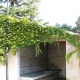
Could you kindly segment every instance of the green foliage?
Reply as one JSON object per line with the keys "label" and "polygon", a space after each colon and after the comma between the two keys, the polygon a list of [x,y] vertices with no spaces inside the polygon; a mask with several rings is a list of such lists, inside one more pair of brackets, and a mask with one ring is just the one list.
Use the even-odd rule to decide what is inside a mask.
{"label": "green foliage", "polygon": [[[38,8],[40,0],[10,0],[9,3],[10,3],[9,8],[9,15],[13,16],[14,17],[20,18],[25,17],[31,20],[31,21],[38,17],[39,11],[38,13]],[[0,6],[0,12],[4,14],[6,14],[7,10],[6,7],[2,6]],[[4,0],[6,1],[8,0]]]}
{"label": "green foliage", "polygon": [[57,23],[56,24],[55,26],[60,28],[64,30],[72,31],[72,26],[71,26],[67,24],[63,24],[61,25]]}
{"label": "green foliage", "polygon": [[72,27],[66,24],[64,24],[60,27],[65,30],[72,31]]}
{"label": "green foliage", "polygon": [[80,16],[79,16],[76,22],[76,26],[74,27],[72,31],[75,32],[80,33]]}
{"label": "green foliage", "polygon": [[[24,48],[29,46],[31,45],[35,45],[36,57],[41,51],[39,46],[41,42],[44,42],[44,46],[46,43],[47,42],[51,43],[56,41],[56,39],[59,40],[59,39],[63,39],[67,41],[72,44],[79,49],[80,49],[80,46],[79,46],[77,37],[68,33],[67,33],[63,30],[61,28],[57,28],[53,26],[42,26],[35,22],[29,21],[29,20],[25,18],[17,19],[13,17],[9,16],[8,18],[4,15],[0,15],[0,61],[3,65],[5,62],[5,47],[7,42],[9,46],[9,50],[11,50],[15,56],[17,48],[20,47]],[[6,34],[5,30],[6,26],[6,22],[7,20],[9,24],[8,31],[8,39],[6,39]],[[52,37],[53,35],[55,39],[52,39]]]}
{"label": "green foliage", "polygon": [[79,50],[75,50],[71,52],[67,54],[66,54],[65,58],[66,56],[66,61],[69,62],[69,60],[74,53],[78,51]]}

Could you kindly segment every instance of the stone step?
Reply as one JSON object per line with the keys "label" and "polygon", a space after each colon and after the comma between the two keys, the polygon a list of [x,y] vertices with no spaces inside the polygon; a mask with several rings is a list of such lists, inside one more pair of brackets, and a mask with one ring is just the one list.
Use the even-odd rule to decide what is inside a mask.
{"label": "stone step", "polygon": [[55,80],[58,76],[58,72],[59,74],[60,70],[45,70],[47,71],[42,71],[33,73],[25,74],[20,77],[20,80]]}
{"label": "stone step", "polygon": [[56,74],[52,74],[38,79],[34,79],[37,80],[54,80],[58,77],[58,73],[54,73]]}

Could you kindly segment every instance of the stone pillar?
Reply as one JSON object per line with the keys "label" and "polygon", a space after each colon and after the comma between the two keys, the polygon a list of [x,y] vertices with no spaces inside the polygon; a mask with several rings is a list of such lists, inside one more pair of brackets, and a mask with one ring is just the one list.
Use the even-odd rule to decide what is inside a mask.
{"label": "stone pillar", "polygon": [[6,66],[3,66],[5,65],[0,64],[0,80],[6,80]]}
{"label": "stone pillar", "polygon": [[20,80],[20,55],[19,48],[15,56],[11,54],[10,55],[11,51],[9,54],[9,60],[8,62],[9,66],[8,64],[9,72],[9,80]]}
{"label": "stone pillar", "polygon": [[[69,63],[66,62],[66,80],[80,80],[80,73],[79,62],[79,58],[77,56],[77,52],[73,54],[69,61]],[[76,48],[72,45],[67,42],[66,43],[66,54],[67,54],[72,51],[76,50]]]}
{"label": "stone pillar", "polygon": [[[20,71],[19,73],[20,69],[19,71],[20,67],[20,60],[19,49],[17,53],[15,56],[10,53],[12,52],[9,52],[8,59],[8,77],[9,79],[7,80],[20,80],[20,75],[19,77]],[[4,65],[0,64],[0,80],[6,80],[6,65]]]}

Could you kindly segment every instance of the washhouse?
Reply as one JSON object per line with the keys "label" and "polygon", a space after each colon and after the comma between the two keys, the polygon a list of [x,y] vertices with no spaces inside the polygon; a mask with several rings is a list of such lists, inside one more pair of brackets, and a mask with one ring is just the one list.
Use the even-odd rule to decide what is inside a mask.
{"label": "washhouse", "polygon": [[[59,80],[59,76],[60,77],[64,78],[64,80],[80,80],[80,76],[79,76],[80,74],[79,59],[77,56],[77,53],[79,52],[74,52],[74,53],[67,64],[66,60],[65,55],[76,49],[76,47],[66,41],[62,40],[60,40],[58,41],[56,43],[56,41],[51,44],[47,43],[44,47],[44,43],[42,43],[40,44],[40,48],[42,52],[40,53],[36,56],[35,46],[33,45],[30,46],[26,48],[18,48],[18,49],[15,56],[11,54],[11,50],[9,53],[8,58],[8,76],[9,80]],[[1,64],[0,65],[0,80],[6,80],[6,66]],[[80,35],[72,34],[76,36],[80,36]]]}

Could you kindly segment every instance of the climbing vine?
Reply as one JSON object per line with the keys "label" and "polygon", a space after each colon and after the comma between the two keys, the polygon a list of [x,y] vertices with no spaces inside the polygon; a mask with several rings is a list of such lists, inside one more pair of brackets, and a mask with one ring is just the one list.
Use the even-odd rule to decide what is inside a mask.
{"label": "climbing vine", "polygon": [[[37,24],[39,23],[29,21],[29,20],[25,18],[19,19],[17,19],[13,17],[9,16],[8,18],[4,15],[0,15],[0,62],[3,64],[5,64],[5,49],[6,43],[8,43],[9,49],[9,51],[10,49],[15,56],[16,52],[16,51],[18,47],[22,47],[23,48],[27,47],[31,45],[35,45],[36,55],[37,56],[41,51],[39,46],[41,42],[44,42],[45,45],[47,41],[48,42],[51,43],[56,41],[56,39],[63,39],[67,41],[76,47],[77,47],[77,51],[80,52],[80,46],[79,46],[77,37],[68,33],[67,33],[61,29],[59,28],[57,28],[53,26],[44,26]],[[5,33],[6,25],[6,21],[8,21],[8,26],[9,24],[8,31],[8,38],[6,38],[6,31]],[[69,55],[67,55],[67,59],[68,61],[72,53]],[[52,38],[53,35],[55,39]],[[80,56],[78,53],[79,57],[80,59]]]}

